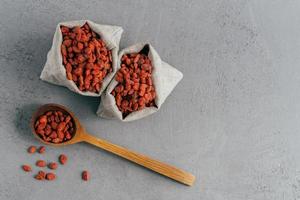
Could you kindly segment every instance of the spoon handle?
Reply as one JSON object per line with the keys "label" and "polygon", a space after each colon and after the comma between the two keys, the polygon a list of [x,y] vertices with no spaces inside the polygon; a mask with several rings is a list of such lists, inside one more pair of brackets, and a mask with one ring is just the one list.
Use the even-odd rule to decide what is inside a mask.
{"label": "spoon handle", "polygon": [[195,176],[189,173],[175,167],[159,161],[138,153],[127,149],[123,147],[113,144],[105,140],[98,138],[86,133],[87,134],[83,134],[82,140],[86,142],[92,144],[105,150],[112,153],[124,158],[151,170],[175,180],[181,183],[185,184],[189,186],[192,186],[195,180]]}

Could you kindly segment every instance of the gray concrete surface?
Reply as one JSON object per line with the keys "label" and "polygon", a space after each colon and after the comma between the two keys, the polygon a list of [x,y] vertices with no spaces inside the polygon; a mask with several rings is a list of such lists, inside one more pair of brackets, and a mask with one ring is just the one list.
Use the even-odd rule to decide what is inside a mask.
{"label": "gray concrete surface", "polygon": [[[0,200],[27,199],[34,200],[51,199],[156,200],[172,200],[176,199],[197,200],[238,200],[242,199],[261,200],[281,200],[300,199],[300,91],[300,17],[299,13],[300,2],[291,0],[259,1],[214,1],[210,0],[194,1],[115,1],[47,1],[26,0],[18,1],[2,0],[0,7],[0,101],[1,105],[0,124]],[[56,24],[62,20],[89,19],[99,23],[121,25],[125,30],[121,42],[121,48],[142,41],[150,41],[160,54],[162,58],[183,72],[184,78],[167,100],[159,112],[142,120],[130,123],[100,119],[95,114],[100,99],[80,96],[71,92],[64,88],[48,84],[39,80],[39,75],[45,62]],[[187,187],[151,172],[84,143],[58,149],[48,148],[44,158],[54,161],[58,155],[63,152],[70,156],[68,165],[57,170],[58,178],[55,182],[39,182],[34,180],[31,174],[26,174],[19,168],[22,163],[32,163],[43,155],[27,155],[26,148],[32,144],[39,145],[28,130],[28,120],[33,110],[39,105],[51,102],[59,103],[67,106],[76,113],[91,133],[132,149],[170,163],[194,173],[198,179],[193,187]],[[81,169],[88,169],[92,175],[91,181],[86,183],[80,180]]]}

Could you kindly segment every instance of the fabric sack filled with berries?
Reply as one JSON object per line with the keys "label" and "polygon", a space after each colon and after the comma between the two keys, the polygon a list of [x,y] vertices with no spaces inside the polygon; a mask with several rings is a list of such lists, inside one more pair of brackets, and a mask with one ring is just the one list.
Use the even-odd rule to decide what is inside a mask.
{"label": "fabric sack filled with berries", "polygon": [[40,76],[41,79],[50,83],[67,87],[72,91],[87,96],[100,96],[114,76],[117,70],[119,44],[123,30],[121,27],[117,26],[105,25],[97,24],[88,20],[81,20],[75,21],[62,22],[57,25],[53,40],[52,46],[47,56],[47,60]]}
{"label": "fabric sack filled with berries", "polygon": [[101,101],[97,113],[101,117],[111,119],[118,119],[125,122],[132,121],[151,115],[159,110],[165,100],[182,78],[183,77],[182,73],[162,60],[153,47],[149,44],[144,44],[140,43],[124,49],[119,53],[118,66],[118,70],[113,80],[111,81],[106,90],[101,96]]}

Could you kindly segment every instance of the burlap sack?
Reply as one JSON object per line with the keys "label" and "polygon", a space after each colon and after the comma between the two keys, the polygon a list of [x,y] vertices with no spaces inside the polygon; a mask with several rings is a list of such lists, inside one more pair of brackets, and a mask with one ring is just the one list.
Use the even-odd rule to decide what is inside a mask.
{"label": "burlap sack", "polygon": [[148,55],[151,60],[153,67],[152,77],[154,86],[156,91],[156,95],[155,102],[158,107],[146,107],[142,110],[133,112],[124,118],[123,117],[116,104],[114,96],[111,93],[118,83],[117,81],[113,79],[108,86],[105,92],[102,93],[101,98],[101,102],[98,109],[97,114],[101,117],[111,119],[118,119],[125,122],[137,120],[150,115],[158,111],[162,105],[165,100],[175,87],[182,78],[183,77],[182,73],[167,63],[162,61],[160,57],[153,47],[149,44],[139,43],[124,49],[119,53],[118,64],[118,68],[120,68],[120,60],[124,54],[140,52],[147,44],[149,47],[149,51]]}
{"label": "burlap sack", "polygon": [[[114,76],[117,70],[119,44],[123,30],[122,27],[117,26],[105,25],[97,24],[91,21],[87,20],[81,20],[75,21],[62,22],[57,25],[53,40],[52,46],[47,56],[47,60],[40,76],[41,79],[50,83],[67,87],[71,90],[82,95],[89,96],[100,96]],[[62,38],[62,34],[60,28],[61,25],[69,27],[80,26],[84,25],[87,21],[92,30],[99,34],[101,38],[106,44],[108,49],[112,51],[112,65],[113,71],[106,76],[103,81],[102,86],[99,93],[85,92],[80,91],[76,85],[73,81],[66,78],[66,71],[63,65],[62,60],[61,50]]]}

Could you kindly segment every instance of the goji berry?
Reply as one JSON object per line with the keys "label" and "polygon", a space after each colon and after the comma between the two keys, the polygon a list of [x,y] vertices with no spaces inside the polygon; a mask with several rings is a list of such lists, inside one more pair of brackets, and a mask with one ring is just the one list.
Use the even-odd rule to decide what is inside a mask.
{"label": "goji berry", "polygon": [[41,175],[37,174],[34,176],[35,179],[40,180],[44,180],[44,179]]}
{"label": "goji berry", "polygon": [[34,146],[30,146],[27,151],[29,152],[27,153],[31,153],[31,154],[36,152],[36,147]]}
{"label": "goji berry", "polygon": [[43,160],[39,160],[36,162],[36,166],[41,167],[45,167],[46,166],[46,162]]}
{"label": "goji berry", "polygon": [[27,165],[23,165],[22,168],[24,171],[28,172],[32,171],[32,170],[31,166]]}
{"label": "goji berry", "polygon": [[46,175],[47,174],[43,171],[39,171],[34,177],[35,179],[40,180],[44,180]]}
{"label": "goji berry", "polygon": [[56,175],[54,173],[50,172],[46,174],[46,179],[50,181],[55,179],[56,177]]}
{"label": "goji berry", "polygon": [[66,155],[62,154],[59,156],[59,161],[62,165],[66,164],[67,160],[68,159]]}
{"label": "goji berry", "polygon": [[[46,151],[46,150],[45,146],[40,146],[38,150],[39,153],[42,154]],[[51,133],[51,130],[50,131]]]}
{"label": "goji berry", "polygon": [[84,170],[82,173],[82,178],[85,182],[86,181],[90,180],[90,173],[88,171]]}
{"label": "goji berry", "polygon": [[56,162],[50,162],[48,165],[49,168],[54,170],[57,169],[58,165]]}

